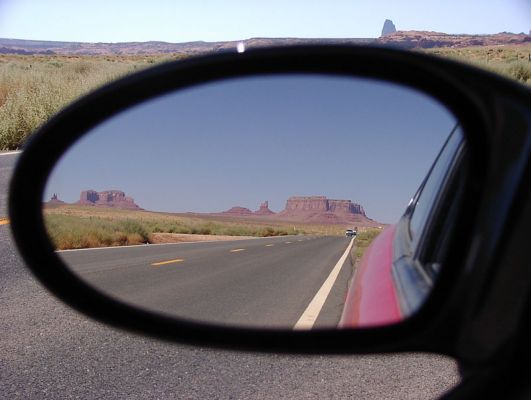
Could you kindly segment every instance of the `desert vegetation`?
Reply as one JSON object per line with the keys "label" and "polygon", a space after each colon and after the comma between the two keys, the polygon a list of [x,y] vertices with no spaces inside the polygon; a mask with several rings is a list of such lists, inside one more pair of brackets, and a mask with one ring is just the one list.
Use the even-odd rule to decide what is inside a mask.
{"label": "desert vegetation", "polygon": [[115,79],[153,64],[167,59],[167,57],[119,57],[115,56],[101,57],[55,56],[28,56],[2,55],[0,59],[0,150],[10,150],[20,148],[28,136],[37,128],[62,108],[77,98]]}
{"label": "desert vegetation", "polygon": [[[77,98],[104,84],[127,74],[157,63],[182,58],[182,54],[120,56],[114,55],[85,56],[31,55],[0,55],[0,150],[20,149],[27,137],[37,128],[63,107]],[[531,85],[531,45],[516,45],[512,46],[491,46],[460,48],[435,48],[421,51],[470,63],[516,80],[527,85]]]}
{"label": "desert vegetation", "polygon": [[[159,243],[161,234],[174,234],[174,237],[164,235],[165,242],[180,241],[179,235],[192,235],[213,237],[219,236],[242,237],[265,237],[295,235],[311,235],[344,236],[345,227],[341,224],[313,224],[257,219],[191,214],[178,214],[131,210],[75,205],[45,207],[44,216],[47,231],[57,250]],[[356,242],[356,257],[361,257],[363,252],[382,229],[377,228],[359,227]]]}
{"label": "desert vegetation", "polygon": [[[54,208],[46,208],[44,212],[46,226],[49,235],[56,248],[60,250],[110,246],[118,246],[151,243],[157,243],[156,233],[175,234],[176,242],[179,234],[184,234],[265,237],[298,234],[328,232],[325,228],[320,226],[298,225],[260,221],[243,221],[232,218],[184,216],[180,214],[168,214],[144,211],[132,211],[104,208],[77,206],[63,206]],[[335,228],[335,233],[340,232],[341,228]]]}
{"label": "desert vegetation", "polygon": [[465,47],[466,48],[437,48],[422,50],[430,54],[453,59],[471,64],[480,68],[488,70],[527,85],[531,86],[531,45],[525,46],[519,46],[499,45],[497,46]]}
{"label": "desert vegetation", "polygon": [[62,215],[51,215],[46,217],[46,224],[49,235],[56,248],[61,250],[68,249],[90,248],[95,247],[132,245],[145,243],[149,242],[149,234],[144,225],[132,219],[114,220],[108,220],[100,218],[92,218],[84,219],[76,216]]}

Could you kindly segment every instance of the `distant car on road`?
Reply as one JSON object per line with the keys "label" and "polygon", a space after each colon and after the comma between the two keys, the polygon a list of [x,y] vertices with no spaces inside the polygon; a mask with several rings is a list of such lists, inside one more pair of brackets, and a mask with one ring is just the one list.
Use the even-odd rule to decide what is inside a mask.
{"label": "distant car on road", "polygon": [[346,229],[345,234],[346,237],[352,237],[357,235],[357,231],[352,229]]}

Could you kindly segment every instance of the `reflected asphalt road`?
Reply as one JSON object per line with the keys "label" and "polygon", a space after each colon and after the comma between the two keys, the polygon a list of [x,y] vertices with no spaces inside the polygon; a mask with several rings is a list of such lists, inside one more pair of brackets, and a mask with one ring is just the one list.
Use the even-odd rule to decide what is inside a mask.
{"label": "reflected asphalt road", "polygon": [[17,152],[7,152],[3,153],[0,153],[0,219],[7,217],[7,205],[8,183],[15,163],[19,153]]}
{"label": "reflected asphalt road", "polygon": [[[343,237],[289,236],[283,237],[213,242],[137,246],[117,248],[93,249],[59,252],[60,256],[76,273],[96,287],[118,298],[146,308],[178,316],[213,322],[244,326],[292,328],[296,323],[344,253],[348,251],[349,240]],[[343,265],[328,300],[319,316],[316,326],[338,326],[347,287],[352,274],[352,261],[349,256]]]}
{"label": "reflected asphalt road", "polygon": [[[456,366],[452,360],[435,355],[405,354],[362,356],[303,356],[247,353],[199,348],[161,342],[116,330],[95,322],[65,306],[46,291],[25,268],[12,243],[8,225],[2,225],[0,229],[0,391],[5,399],[90,399],[94,398],[111,399],[252,399],[429,399],[436,398],[458,382]],[[16,157],[0,156],[0,197],[5,198],[9,175]],[[5,210],[5,204],[0,204],[0,210]]]}

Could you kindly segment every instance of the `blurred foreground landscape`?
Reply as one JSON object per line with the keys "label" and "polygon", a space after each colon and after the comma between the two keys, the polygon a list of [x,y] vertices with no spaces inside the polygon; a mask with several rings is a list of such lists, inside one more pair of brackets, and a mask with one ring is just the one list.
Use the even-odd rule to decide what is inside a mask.
{"label": "blurred foreground landscape", "polygon": [[494,35],[452,35],[430,32],[403,32],[399,31],[374,39],[270,39],[258,38],[237,42],[195,42],[176,44],[161,42],[121,43],[81,43],[34,41],[10,39],[0,39],[0,151],[20,149],[29,135],[59,110],[77,98],[100,86],[133,72],[161,63],[182,59],[196,55],[215,52],[234,51],[238,43],[243,43],[247,49],[273,45],[289,45],[315,43],[322,44],[373,44],[418,51],[471,64],[515,80],[531,87],[531,35],[502,33]]}

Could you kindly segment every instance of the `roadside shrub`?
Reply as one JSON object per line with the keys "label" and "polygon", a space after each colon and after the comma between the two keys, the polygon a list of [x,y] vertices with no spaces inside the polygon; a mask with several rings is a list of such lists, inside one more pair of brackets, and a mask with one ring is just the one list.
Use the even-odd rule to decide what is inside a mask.
{"label": "roadside shrub", "polygon": [[130,219],[127,219],[122,221],[118,221],[118,226],[121,227],[126,234],[129,239],[130,235],[132,237],[141,238],[137,240],[139,240],[142,242],[147,242],[149,234],[145,227],[141,222]]}
{"label": "roadside shrub", "polygon": [[508,68],[507,68],[509,76],[524,83],[531,81],[531,62],[519,62],[515,62],[510,64]]}

